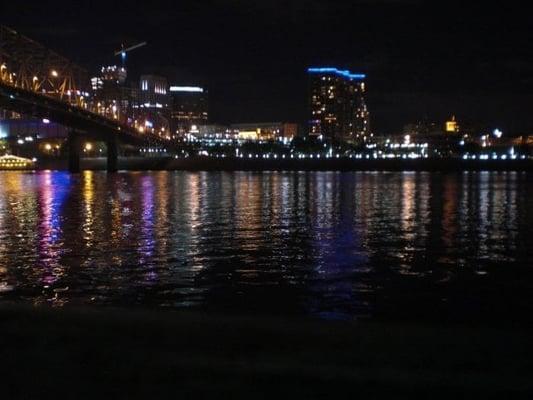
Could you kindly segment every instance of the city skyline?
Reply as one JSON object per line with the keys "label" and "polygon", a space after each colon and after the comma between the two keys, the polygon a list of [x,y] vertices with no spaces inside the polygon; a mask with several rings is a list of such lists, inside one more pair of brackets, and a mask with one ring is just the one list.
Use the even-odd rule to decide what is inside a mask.
{"label": "city skyline", "polygon": [[155,73],[167,75],[170,82],[196,83],[209,88],[212,121],[224,123],[281,120],[304,122],[306,118],[306,68],[311,65],[331,65],[367,73],[368,106],[372,113],[372,126],[376,133],[399,132],[405,124],[423,119],[443,121],[453,113],[460,120],[475,125],[499,126],[506,132],[518,134],[533,130],[527,111],[532,99],[531,93],[533,62],[526,45],[530,36],[523,16],[510,6],[499,9],[488,7],[480,11],[468,6],[431,9],[415,1],[355,2],[349,5],[341,3],[290,1],[285,5],[257,2],[214,1],[200,4],[182,1],[179,5],[155,3],[141,13],[137,8],[108,4],[96,19],[86,4],[79,4],[77,9],[59,2],[58,11],[44,22],[39,17],[46,6],[30,2],[22,15],[9,12],[11,5],[5,5],[6,13],[2,22],[42,42],[83,65],[94,69],[118,60],[112,54],[122,43],[131,44],[146,40],[149,44],[128,59],[128,67],[137,78],[144,73]]}
{"label": "city skyline", "polygon": [[414,398],[532,398],[533,174],[533,59],[530,15],[510,2],[495,5],[452,2],[427,4],[420,0],[301,0],[45,1],[4,2],[0,9],[0,305],[3,399],[123,398],[139,399],[227,397],[231,399]]}

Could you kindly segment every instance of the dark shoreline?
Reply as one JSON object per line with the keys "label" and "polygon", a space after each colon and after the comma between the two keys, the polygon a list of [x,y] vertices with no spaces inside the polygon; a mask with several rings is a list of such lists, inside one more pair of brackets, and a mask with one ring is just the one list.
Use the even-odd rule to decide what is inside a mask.
{"label": "dark shoreline", "polygon": [[45,398],[49,396],[73,398],[167,398],[172,394],[187,398],[269,398],[280,395],[298,398],[364,397],[409,399],[421,394],[430,398],[504,398],[527,398],[533,391],[531,358],[533,354],[530,329],[505,326],[497,328],[463,325],[351,322],[222,315],[190,312],[80,308],[59,309],[3,304],[0,308],[1,372],[4,384],[2,390],[6,398]]}
{"label": "dark shoreline", "polygon": [[[130,157],[119,159],[119,170],[141,171],[146,170],[175,170],[198,171],[533,171],[533,160],[484,160],[440,159],[401,160],[395,159],[359,160],[346,158],[342,159],[276,159],[249,159],[196,157],[182,158],[153,158]],[[67,170],[67,160],[41,160],[36,166],[35,170]],[[81,165],[82,169],[91,170],[106,170],[106,158],[94,158],[92,159],[82,159]]]}

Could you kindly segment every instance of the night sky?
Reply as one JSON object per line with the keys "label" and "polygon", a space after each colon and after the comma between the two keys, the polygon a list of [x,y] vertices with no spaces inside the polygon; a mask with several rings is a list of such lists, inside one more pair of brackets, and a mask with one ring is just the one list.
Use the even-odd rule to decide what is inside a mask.
{"label": "night sky", "polygon": [[209,87],[211,122],[306,121],[306,66],[338,66],[367,74],[368,102],[374,131],[378,133],[399,132],[406,123],[424,119],[442,121],[453,112],[462,123],[483,127],[499,127],[510,133],[533,133],[533,62],[531,16],[509,1],[496,6],[451,4],[435,7],[415,1],[370,1],[276,0],[266,1],[246,0],[178,1],[171,2],[143,1],[99,2],[3,2],[0,6],[0,22],[49,46],[95,72],[99,66],[113,62],[113,52],[124,41],[127,45],[148,40],[149,45],[131,54],[128,60],[132,75],[154,72],[169,75],[171,83],[200,83]]}

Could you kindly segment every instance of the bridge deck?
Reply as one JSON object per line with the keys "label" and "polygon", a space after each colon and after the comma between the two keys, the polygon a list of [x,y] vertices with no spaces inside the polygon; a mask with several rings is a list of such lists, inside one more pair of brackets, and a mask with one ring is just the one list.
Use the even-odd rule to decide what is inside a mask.
{"label": "bridge deck", "polygon": [[27,90],[15,87],[4,82],[0,82],[0,107],[8,110],[38,118],[46,118],[58,123],[76,130],[96,139],[105,141],[114,138],[124,143],[139,145],[168,145],[169,143],[159,136],[147,133],[142,134],[133,128],[92,112],[53,98]]}

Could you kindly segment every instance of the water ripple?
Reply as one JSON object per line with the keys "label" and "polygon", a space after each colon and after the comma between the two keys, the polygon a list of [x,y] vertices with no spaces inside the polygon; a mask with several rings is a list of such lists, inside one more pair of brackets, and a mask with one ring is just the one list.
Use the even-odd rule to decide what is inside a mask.
{"label": "water ripple", "polygon": [[[0,299],[61,306],[69,304],[187,307],[240,312],[289,313],[335,318],[452,315],[477,316],[511,307],[517,311],[529,307],[528,281],[533,252],[533,188],[531,174],[510,172],[447,174],[430,173],[242,172],[150,172],[113,174],[89,171],[75,176],[60,172],[4,172],[0,174]],[[505,299],[495,295],[505,289]]]}

